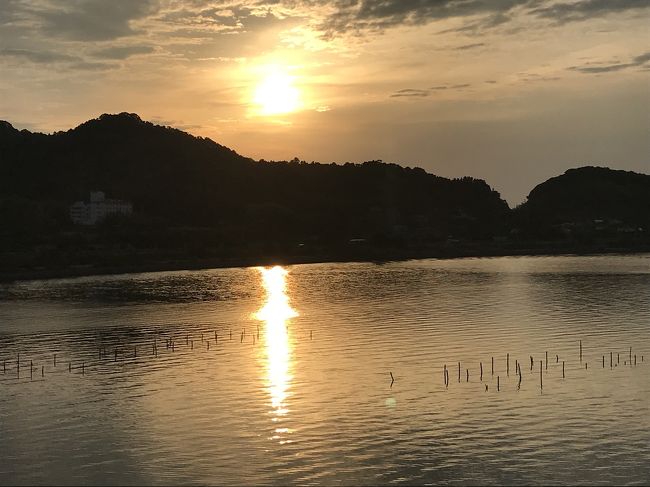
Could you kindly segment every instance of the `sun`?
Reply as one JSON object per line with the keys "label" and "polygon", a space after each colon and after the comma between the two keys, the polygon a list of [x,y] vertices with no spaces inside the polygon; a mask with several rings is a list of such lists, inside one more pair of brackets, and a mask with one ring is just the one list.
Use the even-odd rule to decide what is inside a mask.
{"label": "sun", "polygon": [[278,115],[290,113],[296,111],[300,105],[300,92],[294,84],[294,78],[281,68],[277,67],[273,67],[266,70],[255,89],[252,102],[257,108],[258,115]]}

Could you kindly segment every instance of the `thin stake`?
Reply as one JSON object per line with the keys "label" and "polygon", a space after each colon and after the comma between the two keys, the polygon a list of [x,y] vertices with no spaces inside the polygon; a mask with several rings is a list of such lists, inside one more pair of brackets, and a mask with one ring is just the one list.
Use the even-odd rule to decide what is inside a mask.
{"label": "thin stake", "polygon": [[509,353],[507,353],[507,374],[509,377]]}
{"label": "thin stake", "polygon": [[563,378],[565,378],[565,361],[563,361],[562,370]]}
{"label": "thin stake", "polygon": [[389,373],[391,377],[391,383],[390,387],[392,388],[392,386],[394,382],[394,378],[392,372],[389,372]]}
{"label": "thin stake", "polygon": [[617,352],[617,365],[620,364],[620,353]]}
{"label": "thin stake", "polygon": [[603,354],[602,359],[602,366],[604,369],[605,365],[605,357]]}
{"label": "thin stake", "polygon": [[610,350],[610,368],[614,367],[613,366],[613,354]]}
{"label": "thin stake", "polygon": [[458,381],[460,384],[461,374],[461,364],[462,363],[458,362]]}
{"label": "thin stake", "polygon": [[43,378],[44,376],[44,366],[42,366],[42,371],[41,369],[42,375]]}
{"label": "thin stake", "polygon": [[71,373],[71,362],[69,362],[69,373]]}
{"label": "thin stake", "polygon": [[540,359],[540,389],[543,389],[543,385],[542,370],[542,362]]}
{"label": "thin stake", "polygon": [[34,361],[30,360],[30,380],[32,380],[33,376],[33,362]]}
{"label": "thin stake", "polygon": [[498,375],[497,377],[497,391],[501,390],[500,389],[500,380]]}
{"label": "thin stake", "polygon": [[636,354],[634,354],[634,366],[638,365],[637,364]]}
{"label": "thin stake", "polygon": [[556,363],[560,362],[559,361],[559,355],[556,354]]}
{"label": "thin stake", "polygon": [[480,362],[480,381],[482,382],[483,373],[483,369],[482,362]]}
{"label": "thin stake", "polygon": [[469,369],[466,369],[466,382],[469,382]]}
{"label": "thin stake", "polygon": [[533,368],[533,358],[534,357],[530,356],[530,369],[532,372]]}
{"label": "thin stake", "polygon": [[494,357],[492,357],[491,360],[491,364],[492,364],[491,368],[492,376],[494,375]]}
{"label": "thin stake", "polygon": [[546,351],[545,354],[545,368],[547,371],[548,367],[548,351]]}
{"label": "thin stake", "polygon": [[230,340],[232,340],[232,332],[231,328],[229,332],[230,334]]}
{"label": "thin stake", "polygon": [[580,340],[580,362],[582,362],[582,340]]}

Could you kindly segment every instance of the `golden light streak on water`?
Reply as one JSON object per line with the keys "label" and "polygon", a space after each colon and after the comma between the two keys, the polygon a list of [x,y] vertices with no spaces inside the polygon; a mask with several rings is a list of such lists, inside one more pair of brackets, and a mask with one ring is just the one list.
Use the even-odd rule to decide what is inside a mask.
{"label": "golden light streak on water", "polygon": [[[255,318],[264,322],[264,332],[268,389],[271,399],[274,417],[276,421],[289,412],[286,406],[287,391],[292,378],[291,371],[292,363],[291,350],[291,343],[288,331],[288,327],[291,318],[299,315],[289,304],[289,298],[286,292],[286,278],[288,271],[278,265],[272,268],[258,268],[262,275],[263,285],[266,292],[266,300],[263,307],[255,314]],[[275,433],[288,433],[287,428],[278,428]]]}

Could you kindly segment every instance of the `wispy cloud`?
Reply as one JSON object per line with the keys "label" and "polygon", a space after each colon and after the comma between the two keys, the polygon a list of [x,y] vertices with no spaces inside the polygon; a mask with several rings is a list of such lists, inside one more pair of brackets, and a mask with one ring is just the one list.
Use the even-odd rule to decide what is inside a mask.
{"label": "wispy cloud", "polygon": [[625,70],[631,68],[643,66],[650,62],[650,51],[632,58],[629,62],[615,62],[611,63],[599,62],[592,62],[581,65],[576,65],[568,67],[567,70],[588,74],[596,74],[614,72]]}

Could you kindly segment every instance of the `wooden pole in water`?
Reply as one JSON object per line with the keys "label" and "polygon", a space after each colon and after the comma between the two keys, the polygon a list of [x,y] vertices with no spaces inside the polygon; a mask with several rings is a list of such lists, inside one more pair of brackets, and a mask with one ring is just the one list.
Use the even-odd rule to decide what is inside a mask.
{"label": "wooden pole in water", "polygon": [[509,377],[509,353],[507,353],[507,374]]}
{"label": "wooden pole in water", "polygon": [[208,352],[210,348],[210,342],[208,341],[206,342],[207,348]]}
{"label": "wooden pole in water", "polygon": [[69,373],[71,373],[71,362],[69,362]]}
{"label": "wooden pole in water", "polygon": [[545,354],[545,368],[547,371],[548,367],[548,351],[546,351]]}
{"label": "wooden pole in water", "polygon": [[460,384],[461,374],[461,364],[462,363],[458,362],[458,381]]}
{"label": "wooden pole in water", "polygon": [[534,357],[530,356],[530,369],[532,372],[533,368],[533,358]]}
{"label": "wooden pole in water", "polygon": [[498,375],[497,377],[497,391],[501,390],[500,389],[500,379]]}
{"label": "wooden pole in water", "polygon": [[192,351],[193,349],[193,340],[190,341],[191,347]]}
{"label": "wooden pole in water", "polygon": [[54,354],[53,363],[54,367],[56,367],[56,360],[57,354]]}
{"label": "wooden pole in water", "polygon": [[240,338],[240,343],[242,343],[244,338],[244,333],[243,330]]}
{"label": "wooden pole in water", "polygon": [[559,356],[560,355],[556,354],[556,363],[560,362],[559,361]]}
{"label": "wooden pole in water", "polygon": [[580,362],[582,362],[582,342],[580,339]]}
{"label": "wooden pole in water", "polygon": [[613,352],[610,351],[610,368],[614,367],[613,366]]}
{"label": "wooden pole in water", "polygon": [[480,381],[482,382],[483,373],[483,369],[482,362],[480,362]]}
{"label": "wooden pole in water", "polygon": [[617,365],[621,364],[620,363],[620,353],[617,352]]}
{"label": "wooden pole in water", "polygon": [[3,360],[3,373],[6,374],[6,360]]}
{"label": "wooden pole in water", "polygon": [[491,371],[493,377],[494,374],[494,358],[492,355],[491,362]]}
{"label": "wooden pole in water", "polygon": [[469,369],[466,369],[466,382],[470,381],[469,380]]}
{"label": "wooden pole in water", "polygon": [[632,347],[629,347],[629,359],[631,365],[632,362]]}
{"label": "wooden pole in water", "polygon": [[543,379],[542,366],[542,362],[540,359],[540,389],[543,389]]}
{"label": "wooden pole in water", "polygon": [[605,357],[603,354],[602,359],[602,366],[604,369],[605,363]]}
{"label": "wooden pole in water", "polygon": [[44,376],[44,366],[42,366],[42,371],[41,369],[42,375],[43,378]]}
{"label": "wooden pole in water", "polygon": [[30,380],[34,379],[33,378],[33,362],[34,361],[30,360]]}
{"label": "wooden pole in water", "polygon": [[637,364],[636,354],[634,354],[634,366],[638,365]]}
{"label": "wooden pole in water", "polygon": [[232,332],[231,328],[229,332],[230,336],[230,340],[232,340]]}
{"label": "wooden pole in water", "polygon": [[20,376],[20,355],[18,352],[17,357],[17,371],[18,379]]}
{"label": "wooden pole in water", "polygon": [[563,377],[564,379],[565,377],[565,361],[563,361],[562,369]]}
{"label": "wooden pole in water", "polygon": [[586,362],[585,362],[585,367],[586,371],[588,367],[588,363]]}

